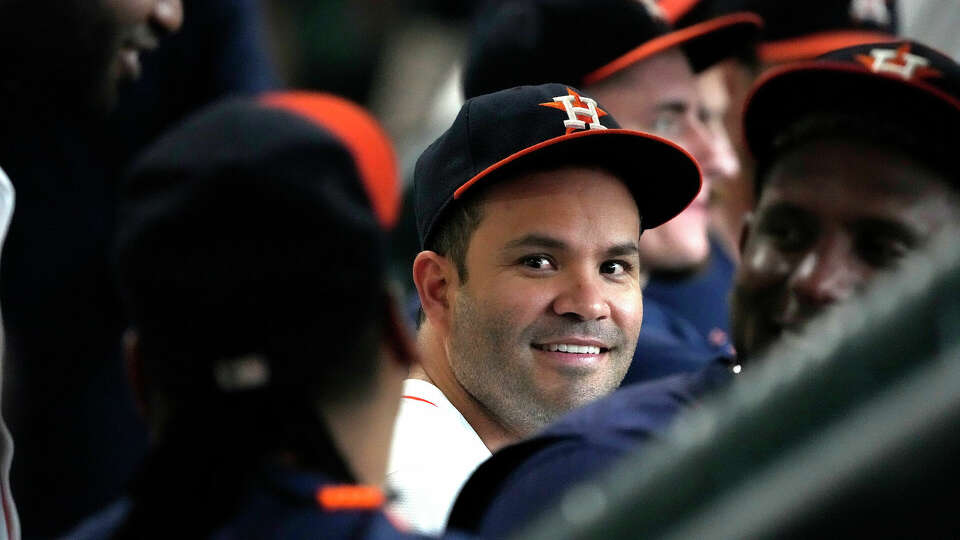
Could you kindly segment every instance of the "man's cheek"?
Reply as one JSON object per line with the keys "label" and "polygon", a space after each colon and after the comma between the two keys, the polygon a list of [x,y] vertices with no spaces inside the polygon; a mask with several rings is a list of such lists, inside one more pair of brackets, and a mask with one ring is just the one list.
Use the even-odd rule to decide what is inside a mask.
{"label": "man's cheek", "polygon": [[765,288],[785,279],[790,273],[792,269],[794,258],[783,253],[770,242],[760,241],[749,244],[744,254],[740,276],[737,281],[746,288]]}

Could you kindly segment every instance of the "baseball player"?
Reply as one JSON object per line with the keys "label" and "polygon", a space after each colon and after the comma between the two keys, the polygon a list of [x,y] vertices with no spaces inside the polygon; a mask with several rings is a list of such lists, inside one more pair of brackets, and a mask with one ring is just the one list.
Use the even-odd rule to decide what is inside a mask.
{"label": "baseball player", "polygon": [[[0,539],[19,538],[21,516],[31,537],[53,537],[109,499],[94,491],[125,475],[124,463],[87,454],[87,443],[106,422],[74,422],[70,419],[117,418],[113,411],[128,409],[104,398],[102,410],[89,401],[69,397],[106,394],[100,386],[88,382],[110,378],[106,362],[114,359],[119,370],[119,337],[107,346],[98,340],[113,320],[112,305],[96,304],[101,310],[89,309],[104,291],[112,291],[105,276],[103,245],[97,232],[110,217],[99,204],[108,189],[98,183],[104,173],[97,168],[94,183],[87,184],[71,171],[67,182],[54,163],[67,160],[92,169],[89,143],[117,101],[119,86],[140,77],[142,55],[180,27],[183,19],[181,0],[114,0],[110,2],[6,0],[0,2],[0,234],[10,233],[3,255],[1,290],[4,312],[3,363],[6,367],[3,402],[9,425],[17,440],[17,460],[12,460],[13,446],[5,424],[0,419]],[[60,145],[68,125],[83,126],[75,132],[84,134],[65,151]],[[98,485],[83,485],[83,495],[53,487],[58,483],[82,483],[82,478]],[[21,515],[14,505],[7,479],[11,467]],[[109,425],[109,439],[117,440],[117,426]],[[17,216],[10,222],[16,197]],[[88,309],[79,317],[78,305]]]}
{"label": "baseball player", "polygon": [[[716,203],[710,207],[710,220],[716,239],[733,258],[739,255],[738,244],[744,217],[755,205],[753,183],[753,159],[742,144],[743,138],[741,123],[744,101],[751,86],[763,71],[785,62],[808,60],[840,47],[895,40],[898,29],[897,2],[893,0],[819,0],[776,2],[761,0],[696,0],[683,2],[661,2],[666,17],[678,28],[684,28],[729,14],[747,11],[759,15],[764,21],[756,45],[707,69],[697,77],[708,126],[728,132],[740,162],[740,173],[715,185]],[[669,296],[670,291],[661,291],[656,295],[663,301],[675,303]]]}
{"label": "baseball player", "polygon": [[898,261],[936,235],[960,229],[960,186],[953,155],[960,140],[960,65],[922,44],[905,41],[863,45],[834,51],[816,60],[784,66],[761,78],[746,106],[744,124],[747,142],[758,161],[758,206],[743,236],[743,261],[736,280],[733,320],[740,365],[715,362],[696,374],[685,374],[631,387],[572,413],[537,436],[501,451],[477,470],[462,491],[450,519],[450,525],[499,538],[550,506],[563,491],[615,462],[642,442],[663,431],[683,408],[724,387],[785,332],[796,332],[826,307],[854,295],[879,274],[897,268]]}
{"label": "baseball player", "polygon": [[[623,383],[642,381],[677,372],[695,371],[717,356],[729,354],[728,292],[732,282],[733,264],[724,253],[711,248],[708,214],[713,186],[738,173],[739,164],[724,130],[711,131],[704,122],[703,108],[697,91],[696,74],[748,46],[756,35],[761,20],[750,13],[730,14],[674,31],[665,18],[666,11],[653,1],[619,0],[515,0],[493,3],[477,19],[464,72],[464,89],[467,96],[520,84],[556,81],[579,85],[602,102],[628,128],[653,133],[673,141],[690,152],[703,168],[704,187],[696,201],[675,219],[642,237],[639,255],[650,280],[645,287],[645,319],[633,363]],[[590,21],[590,39],[572,42],[569,28],[578,21]]]}
{"label": "baseball player", "polygon": [[462,482],[492,451],[537,431],[561,414],[616,389],[630,361],[642,316],[638,247],[639,233],[668,221],[694,199],[701,184],[695,160],[677,146],[658,137],[621,128],[602,103],[567,85],[548,84],[510,89],[468,99],[451,127],[420,156],[415,173],[415,196],[418,231],[423,248],[412,268],[424,315],[418,337],[422,355],[405,384],[387,475],[398,496],[396,509],[421,531],[436,532],[442,528],[449,508]]}
{"label": "baseball player", "polygon": [[[29,539],[59,537],[84,517],[116,497],[143,453],[146,435],[123,383],[119,314],[108,268],[106,250],[113,216],[111,166],[124,153],[114,145],[99,147],[109,123],[125,116],[107,116],[116,109],[121,87],[132,83],[144,73],[143,58],[177,32],[183,21],[182,0],[129,0],[91,1],[3,0],[0,6],[0,163],[16,191],[16,209],[3,255],[0,285],[6,335],[4,346],[5,380],[3,402],[10,430],[16,440],[16,459],[0,458],[4,472],[9,466],[18,512],[7,493],[2,504],[7,518],[0,518],[0,538],[19,536],[18,513]],[[81,491],[57,489],[58,485],[82,486]],[[138,115],[134,125],[146,123]]]}
{"label": "baseball player", "polygon": [[121,192],[121,217],[115,252],[121,293],[133,323],[125,341],[132,382],[156,441],[128,496],[74,532],[75,538],[405,538],[382,512],[387,451],[403,379],[414,352],[405,325],[387,290],[386,233],[398,217],[399,194],[393,150],[380,126],[361,108],[334,96],[305,93],[284,93],[217,105],[199,113],[157,142],[138,161]]}

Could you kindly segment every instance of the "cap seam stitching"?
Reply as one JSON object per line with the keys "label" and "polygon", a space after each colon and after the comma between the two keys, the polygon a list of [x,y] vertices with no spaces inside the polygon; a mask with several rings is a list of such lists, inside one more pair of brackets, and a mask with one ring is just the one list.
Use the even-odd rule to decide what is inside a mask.
{"label": "cap seam stitching", "polygon": [[[467,131],[466,136],[466,142],[467,152],[470,163],[470,174],[468,178],[463,181],[464,183],[475,176],[477,173],[472,148],[470,144],[471,138],[471,108],[474,102],[470,101],[467,105],[465,112],[466,120],[466,127]],[[451,195],[452,199],[454,196],[452,193]]]}

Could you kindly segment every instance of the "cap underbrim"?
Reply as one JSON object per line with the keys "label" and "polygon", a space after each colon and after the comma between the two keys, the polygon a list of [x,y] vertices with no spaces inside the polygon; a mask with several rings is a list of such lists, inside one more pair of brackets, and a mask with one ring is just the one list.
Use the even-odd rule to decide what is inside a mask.
{"label": "cap underbrim", "polygon": [[835,50],[867,44],[890,42],[897,40],[896,36],[884,32],[859,30],[822,31],[814,34],[786,39],[759,43],[757,47],[757,58],[766,63],[780,63],[801,60],[809,60]]}
{"label": "cap underbrim", "polygon": [[862,113],[880,117],[884,111],[892,111],[908,103],[910,110],[930,111],[928,115],[915,119],[918,126],[932,118],[939,118],[946,123],[949,113],[960,113],[960,100],[944,91],[920,80],[906,80],[896,75],[871,72],[852,66],[849,62],[820,60],[800,62],[772,69],[760,78],[746,101],[743,123],[746,145],[755,158],[761,158],[769,153],[778,134],[806,114],[817,111]]}
{"label": "cap underbrim", "polygon": [[716,18],[665,34],[645,42],[641,45],[583,77],[582,85],[594,84],[611,76],[634,64],[673,47],[681,46],[689,60],[694,71],[699,72],[728,57],[736,55],[755,39],[762,24],[761,17],[751,13],[735,13]]}
{"label": "cap underbrim", "polygon": [[594,129],[562,135],[523,149],[491,165],[466,182],[454,192],[453,199],[458,199],[479,184],[486,186],[534,159],[546,164],[560,166],[571,163],[579,165],[593,165],[610,171],[624,182],[634,197],[641,216],[643,229],[649,229],[662,224],[679,214],[695,199],[701,187],[701,174],[698,164],[690,154],[672,142],[650,134],[624,129]]}

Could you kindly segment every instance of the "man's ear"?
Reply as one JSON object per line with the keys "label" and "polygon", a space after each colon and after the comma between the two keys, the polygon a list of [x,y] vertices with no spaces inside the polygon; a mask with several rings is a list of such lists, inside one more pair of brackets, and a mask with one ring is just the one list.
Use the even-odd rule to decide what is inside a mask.
{"label": "man's ear", "polygon": [[145,385],[143,363],[140,346],[139,336],[134,329],[128,329],[124,332],[123,339],[123,351],[128,380],[132,390],[134,401],[139,413],[144,420],[148,420],[148,402],[146,389]]}
{"label": "man's ear", "polygon": [[742,260],[749,237],[752,233],[752,229],[755,221],[753,211],[745,215],[742,223],[738,246],[741,260]]}
{"label": "man's ear", "polygon": [[422,251],[417,256],[413,265],[413,280],[417,290],[424,315],[433,324],[443,328],[448,326],[451,307],[451,291],[459,285],[458,275],[453,264],[448,258],[431,251]]}

